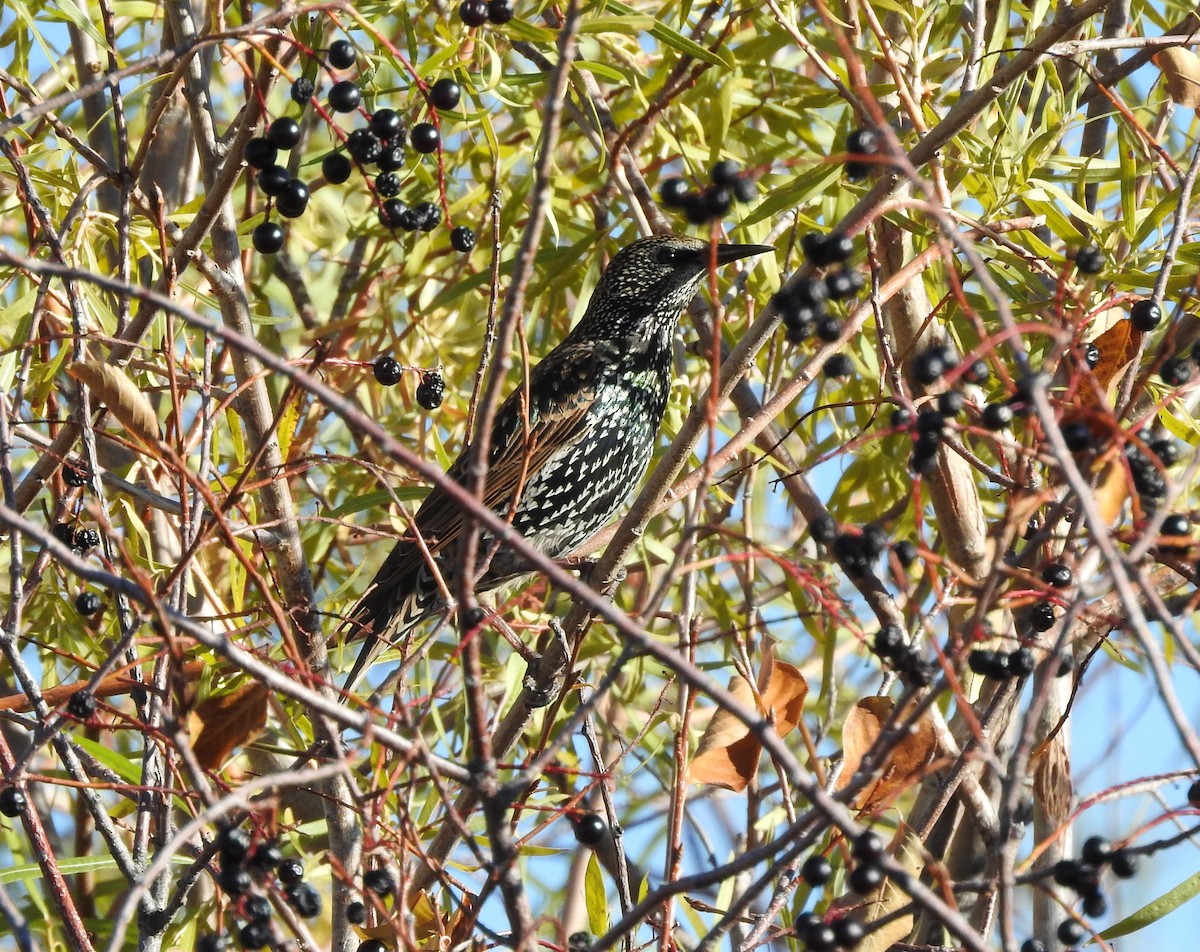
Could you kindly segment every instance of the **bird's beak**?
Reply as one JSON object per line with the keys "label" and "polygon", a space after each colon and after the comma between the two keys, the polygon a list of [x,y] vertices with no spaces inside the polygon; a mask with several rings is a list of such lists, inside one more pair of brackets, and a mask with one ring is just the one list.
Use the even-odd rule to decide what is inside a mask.
{"label": "bird's beak", "polygon": [[716,257],[717,264],[721,265],[744,258],[775,251],[773,247],[765,245],[749,244],[717,244]]}

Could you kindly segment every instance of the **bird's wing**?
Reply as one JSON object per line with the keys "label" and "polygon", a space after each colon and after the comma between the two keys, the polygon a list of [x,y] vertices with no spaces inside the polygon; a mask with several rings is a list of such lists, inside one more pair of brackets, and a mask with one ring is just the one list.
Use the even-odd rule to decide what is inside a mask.
{"label": "bird's wing", "polygon": [[[588,341],[575,344],[564,342],[532,370],[528,411],[524,409],[523,389],[515,390],[498,409],[491,432],[488,468],[482,498],[484,506],[505,516],[517,506],[523,487],[554,453],[582,438],[589,426],[587,417],[606,374],[620,356],[622,345]],[[351,615],[357,635],[365,634],[367,629],[381,630],[412,586],[426,556],[411,540],[398,542]],[[432,557],[452,548],[459,540],[462,528],[461,507],[445,490],[436,485],[418,510],[414,521]],[[472,449],[468,445],[446,473],[459,484],[465,484]]]}

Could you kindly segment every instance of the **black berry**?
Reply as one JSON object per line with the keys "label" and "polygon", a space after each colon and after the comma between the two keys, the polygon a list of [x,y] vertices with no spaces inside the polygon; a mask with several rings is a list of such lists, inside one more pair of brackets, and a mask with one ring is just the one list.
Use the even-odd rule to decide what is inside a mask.
{"label": "black berry", "polygon": [[1124,849],[1118,849],[1111,854],[1109,864],[1114,875],[1119,878],[1125,879],[1132,878],[1138,871],[1138,857]]}
{"label": "black berry", "polygon": [[1094,369],[1098,364],[1101,357],[1101,353],[1099,347],[1093,343],[1087,343],[1084,347],[1084,360],[1089,368]]}
{"label": "black berry", "polygon": [[338,70],[348,69],[354,65],[356,60],[356,53],[352,44],[345,39],[332,42],[328,52],[329,65]]}
{"label": "black berry", "polygon": [[368,129],[359,129],[350,133],[346,141],[346,147],[351,157],[362,163],[370,163],[376,161],[382,153],[382,143],[379,137],[372,131]]}
{"label": "black berry", "polygon": [[902,567],[907,568],[911,566],[917,557],[918,553],[916,545],[910,541],[906,540],[901,540],[893,545],[892,550]]}
{"label": "black berry", "polygon": [[248,871],[239,867],[222,868],[219,878],[219,884],[226,894],[232,897],[241,896],[248,892],[252,885],[251,875]]}
{"label": "black berry", "polygon": [[350,178],[353,166],[348,157],[339,152],[333,152],[326,155],[322,161],[322,173],[327,182],[334,184],[340,184],[345,182]]}
{"label": "black berry", "polygon": [[368,939],[359,945],[357,952],[387,952],[387,946],[381,940],[375,939]]}
{"label": "black berry", "polygon": [[385,172],[378,175],[375,180],[375,187],[376,191],[380,196],[387,197],[393,197],[400,191],[401,185],[399,178],[393,173],[389,172]]}
{"label": "black berry", "polygon": [[878,151],[880,142],[879,133],[873,128],[857,128],[848,134],[846,146],[848,152],[861,155],[873,155]]}
{"label": "black berry", "polygon": [[237,827],[225,827],[217,835],[216,844],[220,853],[223,865],[232,866],[240,863],[248,854],[251,842],[249,834]]}
{"label": "black berry", "polygon": [[882,627],[876,635],[874,641],[875,650],[881,657],[888,658],[896,656],[906,645],[903,632],[898,626],[890,625]]}
{"label": "black berry", "polygon": [[24,809],[28,800],[23,791],[11,786],[0,789],[0,814],[10,818],[16,818]]}
{"label": "black berry", "polygon": [[433,410],[441,405],[445,387],[444,381],[440,373],[435,370],[424,374],[415,394],[416,401],[421,407],[427,410]]}
{"label": "black berry", "polygon": [[1160,377],[1168,386],[1177,387],[1185,385],[1193,376],[1194,367],[1189,360],[1179,357],[1172,357],[1163,362],[1159,370]]}
{"label": "black berry", "polygon": [[1026,647],[1021,647],[1013,651],[1008,655],[1007,664],[1008,669],[1014,677],[1026,677],[1033,673],[1036,666],[1036,660],[1032,651]]}
{"label": "black berry", "polygon": [[464,0],[459,7],[459,16],[463,23],[470,27],[478,27],[487,22],[489,10],[486,0]]}
{"label": "black berry", "polygon": [[1143,332],[1149,332],[1153,330],[1162,322],[1162,312],[1160,306],[1151,299],[1142,299],[1133,305],[1130,312],[1130,319],[1135,328]]}
{"label": "black berry", "polygon": [[965,401],[963,394],[959,391],[955,390],[946,391],[939,395],[937,402],[938,410],[945,415],[949,417],[955,416],[962,411]]}
{"label": "black berry", "polygon": [[712,186],[704,191],[703,195],[704,205],[710,219],[718,219],[726,215],[732,207],[733,197],[730,189],[722,186]]}
{"label": "black berry", "polygon": [[487,19],[492,23],[496,25],[502,25],[507,23],[513,19],[514,13],[514,9],[511,0],[488,0],[487,9]]}
{"label": "black berry", "polygon": [[595,813],[586,813],[576,819],[574,826],[574,834],[577,841],[583,846],[594,847],[600,844],[608,830],[608,826],[602,817]]}
{"label": "black berry", "polygon": [[225,952],[229,946],[229,941],[227,936],[223,934],[209,933],[198,936],[194,948],[194,952]]}
{"label": "black berry", "polygon": [[285,890],[285,897],[288,902],[302,918],[309,919],[315,918],[320,914],[322,906],[321,896],[311,884],[305,882],[301,882]]}
{"label": "black berry", "polygon": [[411,210],[402,200],[391,198],[383,202],[379,210],[379,217],[382,224],[389,229],[393,229],[404,226],[407,212],[409,214]]}
{"label": "black berry", "polygon": [[841,353],[837,353],[830,356],[827,360],[823,369],[826,376],[835,379],[844,379],[850,377],[852,370],[852,362],[848,355]]}
{"label": "black berry", "polygon": [[811,887],[820,887],[827,883],[832,875],[832,866],[828,859],[823,856],[814,854],[806,859],[801,868],[800,873],[802,879]]}
{"label": "black berry", "polygon": [[329,91],[328,100],[330,106],[336,113],[349,113],[355,111],[361,103],[361,92],[356,84],[349,80],[343,80],[334,84]]}
{"label": "black berry", "polygon": [[476,235],[471,227],[463,226],[453,228],[450,234],[450,239],[451,245],[455,250],[465,253],[470,251],[475,247],[476,241]]}
{"label": "black berry", "polygon": [[1053,604],[1047,601],[1040,601],[1034,605],[1031,611],[1031,624],[1036,631],[1043,632],[1050,630],[1055,625],[1055,614]]}
{"label": "black berry", "polygon": [[815,329],[816,335],[821,341],[828,343],[836,342],[841,337],[842,326],[841,322],[835,317],[827,315],[816,321]]}
{"label": "black berry", "polygon": [[268,139],[264,137],[251,138],[247,143],[243,153],[245,160],[250,167],[258,169],[264,169],[275,164],[278,156],[278,148]]}
{"label": "black berry", "polygon": [[1042,571],[1042,580],[1050,586],[1061,589],[1070,587],[1073,583],[1073,573],[1069,566],[1056,562],[1045,566]]}
{"label": "black berry", "polygon": [[402,365],[393,357],[389,355],[379,357],[374,363],[373,370],[375,378],[381,385],[389,387],[395,385],[402,379],[403,373]]}
{"label": "black berry", "polygon": [[975,360],[962,374],[962,378],[965,382],[978,385],[985,383],[990,377],[990,369],[984,360]]}
{"label": "black berry", "polygon": [[1005,429],[1011,424],[1014,417],[1013,410],[1005,403],[990,403],[985,405],[981,413],[981,422],[988,430],[997,431]]}
{"label": "black berry", "polygon": [[374,868],[363,872],[363,887],[381,896],[391,895],[395,888],[395,879],[391,871],[386,868]]}
{"label": "black berry", "polygon": [[1075,258],[1075,266],[1080,273],[1090,275],[1097,274],[1103,270],[1106,262],[1103,252],[1095,245],[1088,245],[1077,252]]}
{"label": "black berry", "polygon": [[260,922],[249,922],[240,929],[238,935],[239,944],[245,949],[255,950],[264,948],[269,944],[271,937],[271,931],[268,923]]}
{"label": "black berry", "polygon": [[1061,428],[1062,436],[1067,449],[1073,453],[1083,452],[1091,448],[1095,442],[1091,429],[1086,423],[1077,420],[1063,424]]}
{"label": "black berry", "polygon": [[277,867],[283,858],[282,851],[275,841],[266,841],[255,847],[248,860],[249,865],[256,871],[263,874],[269,873]]}
{"label": "black berry", "polygon": [[1084,939],[1086,931],[1080,923],[1073,919],[1067,919],[1060,923],[1056,931],[1057,936],[1061,942],[1068,946],[1072,946],[1076,945]]}
{"label": "black berry", "polygon": [[945,373],[948,368],[945,348],[940,345],[935,345],[916,355],[911,366],[913,377],[920,383],[927,386],[933,384]]}
{"label": "black berry", "polygon": [[847,261],[853,250],[852,240],[847,236],[839,232],[832,232],[827,235],[811,232],[803,236],[801,243],[802,249],[806,257],[814,266],[822,267]]}
{"label": "black berry", "polygon": [[831,923],[834,935],[834,944],[837,948],[846,949],[852,949],[860,943],[865,935],[865,927],[857,920],[844,916]]}
{"label": "black berry", "polygon": [[973,649],[968,656],[968,667],[975,673],[985,677],[1003,680],[1010,677],[1009,656],[1005,653],[987,649]]}
{"label": "black berry", "polygon": [[1044,943],[1039,940],[1034,938],[1030,938],[1023,942],[1020,948],[1020,952],[1048,952]]}
{"label": "black berry", "polygon": [[257,182],[260,189],[268,196],[275,196],[281,193],[288,185],[291,179],[287,169],[279,165],[272,165],[262,169],[258,174]]}
{"label": "black berry", "polygon": [[1085,896],[1083,902],[1083,909],[1085,914],[1090,917],[1096,918],[1104,916],[1108,910],[1108,904],[1105,896],[1101,892],[1097,891]]}
{"label": "black berry", "polygon": [[85,487],[90,484],[90,476],[86,467],[81,464],[64,463],[62,470],[63,479],[67,486],[75,488]]}
{"label": "black berry", "polygon": [[399,113],[389,108],[383,108],[375,111],[370,118],[369,123],[370,130],[382,139],[392,139],[404,130],[403,121]]}
{"label": "black berry", "polygon": [[402,168],[404,164],[404,149],[402,144],[392,144],[384,147],[379,155],[375,160],[375,164],[382,171],[396,171]]}
{"label": "black berry", "polygon": [[660,185],[660,198],[663,204],[669,207],[678,208],[682,207],[689,190],[688,183],[682,177],[675,176],[665,179]]}
{"label": "black berry", "polygon": [[72,716],[81,720],[88,720],[96,713],[97,702],[93,693],[87,690],[80,690],[71,695],[68,700],[67,709]]}
{"label": "black berry", "polygon": [[276,207],[280,214],[288,218],[297,218],[304,213],[310,198],[310,192],[306,184],[298,179],[291,179],[287,185],[276,197]]}
{"label": "black berry", "polygon": [[873,891],[883,882],[884,876],[880,868],[872,864],[866,863],[858,866],[852,870],[847,878],[847,885],[852,891],[861,895],[865,895]]}
{"label": "black berry", "polygon": [[301,136],[301,129],[299,123],[291,118],[283,117],[275,120],[271,123],[267,131],[267,137],[271,143],[281,150],[287,151],[293,148],[299,143]]}
{"label": "black berry", "polygon": [[453,110],[458,106],[461,100],[462,90],[460,84],[450,77],[445,77],[435,82],[431,87],[429,93],[429,101],[437,110]]}
{"label": "black berry", "polygon": [[419,153],[429,154],[437,151],[440,143],[440,135],[437,128],[433,124],[426,122],[421,122],[413,126],[410,132],[409,139],[413,149]]}
{"label": "black berry", "polygon": [[823,514],[810,521],[809,527],[811,538],[820,543],[826,543],[833,539],[837,532],[837,524],[831,515]]}
{"label": "black berry", "polygon": [[285,859],[278,866],[276,872],[279,879],[285,886],[293,886],[302,882],[304,875],[304,866],[302,862],[296,859]]}
{"label": "black berry", "polygon": [[737,163],[731,160],[721,160],[714,165],[710,172],[710,178],[713,184],[718,186],[731,187],[738,178],[739,170]]}
{"label": "black berry", "polygon": [[349,923],[355,925],[363,925],[366,921],[366,907],[362,902],[356,901],[351,901],[346,908],[346,918]]}
{"label": "black berry", "polygon": [[1147,448],[1158,458],[1164,467],[1171,467],[1180,460],[1180,453],[1177,442],[1168,436],[1150,441]]}
{"label": "black berry", "polygon": [[93,615],[99,611],[102,606],[102,602],[100,597],[97,593],[85,591],[79,593],[75,600],[75,606],[76,610],[80,615],[87,616]]}
{"label": "black berry", "polygon": [[736,178],[731,187],[735,200],[744,203],[749,203],[754,201],[757,197],[757,187],[755,181],[748,177],[743,175]]}
{"label": "black berry", "polygon": [[883,838],[873,831],[867,830],[860,834],[853,843],[853,857],[860,861],[871,861],[880,857],[884,853],[885,845]]}
{"label": "black berry", "polygon": [[284,231],[277,223],[267,221],[257,225],[251,233],[252,244],[255,250],[261,254],[268,255],[275,254],[284,246]]}
{"label": "black berry", "polygon": [[828,297],[834,300],[842,300],[852,296],[862,289],[865,283],[864,279],[858,271],[850,268],[843,268],[827,274],[824,281]]}
{"label": "black berry", "polygon": [[272,918],[273,910],[270,900],[265,896],[256,894],[246,898],[243,907],[246,917],[252,922],[267,922]]}
{"label": "black berry", "polygon": [[101,540],[98,530],[86,528],[78,530],[75,534],[74,548],[81,552],[85,552],[99,545]]}

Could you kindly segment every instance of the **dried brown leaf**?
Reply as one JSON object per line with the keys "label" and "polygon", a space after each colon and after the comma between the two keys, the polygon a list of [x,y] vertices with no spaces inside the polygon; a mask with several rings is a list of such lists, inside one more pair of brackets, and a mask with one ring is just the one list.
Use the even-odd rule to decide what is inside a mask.
{"label": "dried brown leaf", "polygon": [[1182,106],[1193,109],[1200,108],[1200,56],[1189,49],[1182,47],[1172,47],[1159,51],[1151,59],[1162,71],[1167,93],[1173,101]]}
{"label": "dried brown leaf", "polygon": [[1104,524],[1108,526],[1114,526],[1120,517],[1129,494],[1129,486],[1124,467],[1116,460],[1110,460],[1104,467],[1098,480],[1093,494]]}
{"label": "dried brown leaf", "polygon": [[[855,807],[870,812],[884,808],[893,802],[906,790],[922,778],[936,751],[936,739],[932,723],[927,716],[919,719],[907,735],[897,742],[877,771],[877,779],[862,790],[855,799]],[[859,701],[849,713],[843,726],[843,748],[844,764],[838,785],[839,789],[847,786],[858,771],[864,757],[877,741],[893,711],[893,702],[887,697],[868,697]]]}
{"label": "dried brown leaf", "polygon": [[70,375],[90,388],[94,397],[104,404],[121,423],[128,433],[149,446],[155,446],[160,438],[160,430],[157,418],[149,401],[137,386],[121,369],[100,361],[86,361],[72,364],[67,368]]}
{"label": "dried brown leaf", "polygon": [[234,691],[206,699],[197,705],[189,715],[188,724],[192,739],[193,750],[201,766],[210,770],[218,770],[235,748],[247,743],[257,736],[266,724],[268,689],[260,683],[253,681]]}

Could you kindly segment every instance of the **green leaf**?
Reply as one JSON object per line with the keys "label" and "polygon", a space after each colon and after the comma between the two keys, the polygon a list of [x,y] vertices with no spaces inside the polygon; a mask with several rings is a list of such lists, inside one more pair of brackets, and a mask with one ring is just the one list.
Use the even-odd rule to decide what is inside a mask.
{"label": "green leaf", "polygon": [[[654,21],[648,32],[661,42],[683,54],[713,65],[727,69],[732,69],[733,65],[729,60],[697,44],[682,34],[659,21]],[[618,0],[610,0],[605,5],[607,9],[611,10],[623,17],[638,17],[639,15],[630,7]]]}
{"label": "green leaf", "polygon": [[1147,904],[1129,916],[1100,933],[1100,937],[1107,940],[1131,934],[1157,922],[1200,893],[1200,873],[1196,873],[1165,894]]}
{"label": "green leaf", "polygon": [[334,509],[328,511],[327,516],[336,519],[368,510],[389,508],[394,500],[403,502],[421,500],[429,493],[428,486],[398,486],[390,490],[382,489],[351,497]]}
{"label": "green leaf", "polygon": [[594,851],[589,858],[585,874],[585,901],[588,917],[589,929],[594,936],[604,935],[609,930],[609,921],[606,892],[601,869]]}

